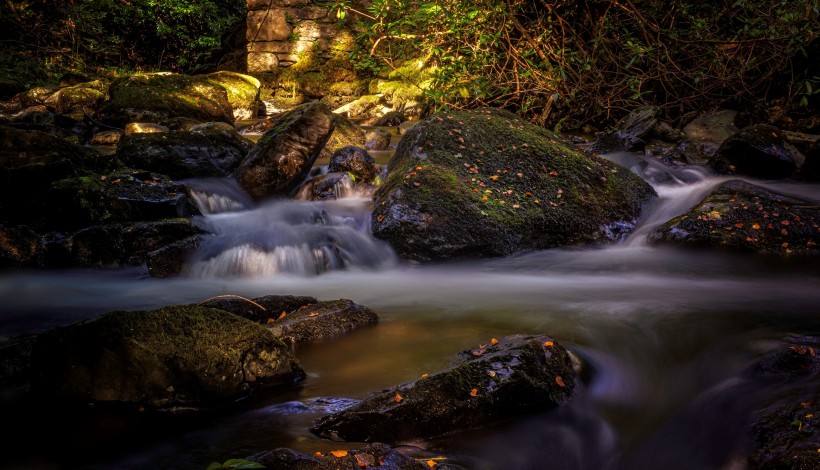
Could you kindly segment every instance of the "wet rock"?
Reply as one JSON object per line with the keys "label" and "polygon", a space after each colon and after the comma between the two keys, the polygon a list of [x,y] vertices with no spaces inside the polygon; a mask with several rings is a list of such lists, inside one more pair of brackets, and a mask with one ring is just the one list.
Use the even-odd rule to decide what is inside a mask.
{"label": "wet rock", "polygon": [[235,130],[204,127],[201,123],[190,132],[178,131],[160,134],[137,134],[124,136],[118,144],[116,155],[120,161],[131,167],[163,174],[178,179],[201,177],[224,177],[237,167],[252,146],[251,142],[240,136]]}
{"label": "wet rock", "polygon": [[54,183],[46,195],[45,210],[48,217],[43,224],[56,230],[68,231],[93,226],[124,222],[153,221],[170,218],[185,217],[198,214],[184,187],[161,175],[130,170],[121,170],[107,175],[93,175],[61,180]]}
{"label": "wet rock", "polygon": [[88,227],[68,236],[53,236],[47,245],[46,264],[50,267],[118,267],[128,265],[140,265],[147,261],[149,253],[205,232],[192,224],[189,219],[170,219],[153,222],[144,222],[133,224],[116,224]]}
{"label": "wet rock", "polygon": [[366,133],[365,138],[366,140],[364,146],[366,150],[384,150],[388,148],[392,137],[390,133],[383,129],[375,129]]}
{"label": "wet rock", "polygon": [[170,132],[170,129],[166,126],[148,122],[132,122],[125,125],[125,135],[148,134],[162,134]]}
{"label": "wet rock", "polygon": [[785,255],[820,255],[817,245],[820,240],[820,208],[815,204],[780,195],[742,181],[731,181],[718,187],[699,204],[683,215],[675,218],[666,223],[650,236],[651,241],[672,243],[690,246],[700,246]]}
{"label": "wet rock", "polygon": [[99,81],[92,81],[62,88],[56,91],[45,99],[42,103],[52,111],[59,114],[79,113],[86,112],[91,114],[102,104],[106,97],[106,93],[107,86]]}
{"label": "wet rock", "polygon": [[296,188],[306,176],[334,129],[333,117],[327,107],[319,103],[309,103],[296,108],[280,118],[274,127],[267,131],[242,162],[233,175],[251,197],[258,200],[268,196],[286,195]]}
{"label": "wet rock", "polygon": [[599,153],[609,153],[617,151],[639,151],[643,149],[645,145],[644,138],[651,132],[658,122],[657,114],[660,108],[653,106],[645,106],[637,109],[631,112],[615,125],[615,130],[600,137],[598,141],[592,145],[592,151]]}
{"label": "wet rock", "polygon": [[797,178],[805,181],[820,181],[820,142],[815,142],[807,151],[805,155],[806,159],[797,176]]}
{"label": "wet rock", "polygon": [[704,163],[715,154],[725,140],[739,131],[734,123],[738,112],[730,110],[717,110],[700,115],[686,124],[682,130],[685,140],[684,151],[690,163]]}
{"label": "wet rock", "polygon": [[447,371],[370,395],[357,405],[344,411],[319,418],[310,430],[317,435],[336,440],[395,443],[415,439],[426,439],[461,431],[483,427],[538,410],[548,409],[566,403],[571,397],[575,384],[576,377],[569,354],[551,338],[543,335],[533,336],[516,335],[504,338],[499,342],[459,353],[456,366]]}
{"label": "wet rock", "polygon": [[117,145],[117,144],[124,134],[124,132],[119,130],[108,130],[95,133],[90,140],[90,144],[95,145]]}
{"label": "wet rock", "polygon": [[329,172],[346,172],[350,173],[357,179],[366,182],[372,182],[378,172],[374,159],[366,150],[360,147],[348,146],[340,149],[335,152],[331,158],[328,167]]}
{"label": "wet rock", "polygon": [[195,252],[203,242],[204,236],[198,235],[178,241],[157,250],[148,253],[146,262],[149,274],[153,277],[158,278],[166,278],[180,275],[183,271],[186,263],[193,256]]}
{"label": "wet rock", "polygon": [[797,149],[786,141],[782,132],[776,127],[764,124],[759,124],[747,127],[725,140],[709,164],[718,172],[724,174],[742,174],[765,179],[790,178],[803,164],[806,158]]}
{"label": "wet rock", "polygon": [[253,321],[266,324],[270,318],[276,319],[283,313],[291,313],[302,307],[319,303],[316,298],[307,296],[272,295],[247,300],[236,296],[227,296],[211,299],[201,304],[203,306],[225,310]]}
{"label": "wet rock", "polygon": [[326,455],[313,455],[309,456],[290,449],[282,448],[250,456],[249,460],[257,462],[269,469],[278,470],[357,470],[361,468],[377,468],[387,470],[419,470],[430,469],[428,465],[400,453],[385,444],[373,443],[356,450],[350,450],[342,452],[337,451],[338,457],[330,453]]}
{"label": "wet rock", "polygon": [[403,134],[405,134],[419,123],[418,121],[404,121],[398,126],[399,128],[399,134],[405,135]]}
{"label": "wet rock", "polygon": [[318,176],[308,181],[296,191],[295,199],[301,200],[318,201],[333,200],[356,196],[367,197],[371,195],[375,191],[375,187],[366,183],[358,183],[354,182],[354,178],[350,173],[344,172],[333,172]]}
{"label": "wet rock", "polygon": [[168,119],[161,122],[159,124],[168,128],[172,131],[190,131],[192,127],[204,123],[201,121],[196,119],[185,117],[175,117]]}
{"label": "wet rock", "polygon": [[36,336],[23,336],[15,338],[0,340],[0,403],[4,404],[16,401],[24,396],[29,392],[31,384],[31,354],[36,340]]}
{"label": "wet rock", "polygon": [[255,78],[251,76],[229,71],[219,71],[214,73],[203,75],[201,78],[213,83],[220,85],[227,91],[227,98],[230,105],[231,105],[233,118],[237,120],[244,120],[256,118],[259,103],[261,83]]}
{"label": "wet rock", "polygon": [[373,325],[378,322],[378,316],[374,311],[364,306],[356,304],[348,299],[342,299],[335,301],[325,301],[303,306],[268,324],[275,335],[288,343],[293,345],[305,343],[322,341],[342,336],[362,327]]}
{"label": "wet rock", "polygon": [[373,126],[382,127],[388,127],[399,126],[402,122],[408,121],[404,113],[400,111],[390,111],[383,116],[377,119],[373,124]]}
{"label": "wet rock", "polygon": [[215,121],[234,122],[233,109],[229,101],[226,89],[221,85],[201,76],[190,76],[163,72],[132,75],[115,80],[109,88],[110,99],[104,104],[95,116],[102,123],[116,127],[123,127],[130,122],[150,122],[157,123],[173,117],[188,117],[204,122]]}
{"label": "wet rock", "polygon": [[42,238],[26,226],[8,227],[0,225],[0,268],[37,267],[41,267],[43,260],[43,251],[44,247]]}
{"label": "wet rock", "polygon": [[290,384],[303,377],[304,373],[285,345],[264,327],[225,311],[193,306],[165,307],[147,312],[111,312],[99,318],[51,331],[39,336],[32,352],[33,392],[44,398],[82,405],[93,404],[127,404],[162,410],[198,409],[225,405],[263,390]]}
{"label": "wet rock", "polygon": [[333,114],[334,129],[328,141],[322,150],[318,158],[323,161],[331,158],[335,152],[345,147],[352,146],[364,146],[366,139],[365,132],[358,126],[343,116],[337,114]]}
{"label": "wet rock", "polygon": [[550,131],[530,124],[510,113],[492,109],[441,113],[425,119],[404,136],[388,166],[388,176],[376,192],[372,226],[374,235],[388,241],[402,258],[424,261],[472,257],[502,256],[528,250],[575,245],[608,240],[606,227],[618,223],[634,225],[643,204],[655,194],[650,186],[629,171],[607,160],[581,153],[574,146]]}

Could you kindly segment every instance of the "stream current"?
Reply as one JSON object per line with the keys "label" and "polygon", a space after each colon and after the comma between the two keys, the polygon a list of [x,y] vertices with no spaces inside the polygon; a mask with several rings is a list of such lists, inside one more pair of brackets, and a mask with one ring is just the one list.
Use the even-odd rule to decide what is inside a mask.
{"label": "stream current", "polygon": [[[656,226],[688,210],[724,180],[699,167],[673,168],[643,155],[621,154],[607,156],[651,182],[660,196],[645,208],[639,227],[624,240],[610,246],[544,250],[504,258],[419,266],[399,261],[387,245],[369,235],[370,200],[339,189],[350,197],[324,202],[277,200],[255,206],[229,181],[204,180],[190,183],[205,214],[199,222],[214,233],[187,266],[184,276],[172,279],[150,279],[144,267],[110,270],[19,271],[0,276],[0,337],[36,333],[116,310],[138,310],[194,302],[229,293],[249,298],[271,294],[309,295],[325,300],[345,297],[376,310],[382,321],[376,326],[327,343],[298,348],[297,355],[309,377],[286,395],[249,400],[233,409],[194,416],[126,416],[25,406],[7,413],[5,429],[14,431],[4,457],[12,468],[195,468],[284,446],[310,454],[358,445],[320,440],[307,431],[313,419],[365,394],[445,369],[457,352],[505,335],[520,333],[550,334],[584,360],[583,382],[569,406],[437,441],[406,443],[418,455],[442,454],[469,469],[727,468],[743,451],[749,414],[757,404],[784,391],[768,389],[752,402],[741,374],[757,357],[776,346],[787,335],[820,334],[820,266],[813,260],[651,246],[645,238]],[[820,185],[751,181],[781,193],[820,203]]]}

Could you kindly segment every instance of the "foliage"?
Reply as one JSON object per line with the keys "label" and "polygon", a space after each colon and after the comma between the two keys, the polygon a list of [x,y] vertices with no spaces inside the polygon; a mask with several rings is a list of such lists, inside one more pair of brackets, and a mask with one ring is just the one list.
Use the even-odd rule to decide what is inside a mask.
{"label": "foliage", "polygon": [[206,61],[210,52],[220,45],[222,35],[244,18],[246,8],[244,0],[1,0],[3,12],[0,16],[0,40],[25,55],[64,69],[88,69],[98,66],[115,66],[133,69],[169,69],[177,71],[186,71]]}
{"label": "foliage", "polygon": [[359,39],[354,59],[363,67],[372,68],[374,58],[391,67],[410,57],[420,59],[426,67],[434,68],[434,82],[427,94],[440,107],[468,107],[488,105],[512,108],[539,122],[560,126],[605,119],[641,104],[658,103],[670,114],[734,102],[753,107],[762,97],[781,98],[789,109],[807,108],[820,85],[818,77],[792,66],[792,60],[818,38],[818,0],[723,0],[709,3],[692,0],[585,0],[449,0],[433,2],[422,0],[372,0],[363,12],[350,0],[333,2],[331,11],[357,13],[367,30]]}

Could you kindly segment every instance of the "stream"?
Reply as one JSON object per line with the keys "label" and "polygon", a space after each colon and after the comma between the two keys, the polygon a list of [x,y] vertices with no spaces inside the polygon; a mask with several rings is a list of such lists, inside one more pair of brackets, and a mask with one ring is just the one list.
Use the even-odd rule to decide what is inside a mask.
{"label": "stream", "polygon": [[[229,181],[195,181],[206,216],[197,222],[215,233],[187,266],[184,276],[172,279],[151,279],[144,267],[109,270],[18,271],[0,276],[0,338],[40,332],[115,310],[136,310],[193,302],[228,293],[249,298],[272,294],[309,295],[325,300],[346,297],[377,311],[380,324],[331,342],[300,347],[296,354],[309,376],[290,392],[195,416],[123,415],[85,410],[81,415],[40,405],[7,411],[3,427],[13,435],[4,442],[3,468],[204,469],[210,464],[284,446],[307,453],[357,447],[357,443],[326,442],[307,431],[313,419],[365,394],[445,369],[457,352],[512,333],[543,333],[554,337],[584,360],[583,383],[569,406],[437,441],[407,443],[407,451],[421,455],[444,455],[468,469],[726,468],[744,450],[747,419],[755,404],[742,378],[745,368],[788,335],[820,335],[820,266],[816,260],[729,253],[647,245],[645,236],[661,223],[688,210],[725,179],[698,167],[673,168],[639,154],[608,155],[651,183],[660,196],[645,209],[640,226],[626,239],[612,246],[545,250],[496,259],[421,266],[400,261],[386,244],[369,236],[370,199],[358,197],[318,202],[278,200],[253,207]],[[820,203],[820,185],[754,181],[773,190]],[[775,387],[761,395],[757,400],[783,393]]]}

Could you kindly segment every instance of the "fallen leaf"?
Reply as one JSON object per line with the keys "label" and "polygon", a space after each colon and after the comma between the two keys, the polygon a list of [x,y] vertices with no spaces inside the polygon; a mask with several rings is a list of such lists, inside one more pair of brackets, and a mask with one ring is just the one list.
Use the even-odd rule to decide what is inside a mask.
{"label": "fallen leaf", "polygon": [[745,225],[744,224],[740,222],[735,224],[735,227],[740,228],[741,228]]}
{"label": "fallen leaf", "polygon": [[420,378],[425,379],[429,377],[429,374],[425,373],[420,376],[422,377]]}
{"label": "fallen leaf", "polygon": [[472,353],[471,354],[476,357],[480,357],[482,355],[487,351],[483,349],[480,349],[476,351],[472,351]]}
{"label": "fallen leaf", "polygon": [[437,466],[437,463],[433,460],[428,460],[426,463],[428,467],[433,468]]}
{"label": "fallen leaf", "polygon": [[562,388],[566,387],[566,386],[561,376],[556,376],[555,381],[555,382],[558,386]]}
{"label": "fallen leaf", "polygon": [[499,176],[497,175],[493,175],[492,177],[491,175],[491,179],[494,181],[498,180]]}
{"label": "fallen leaf", "polygon": [[476,397],[478,392],[479,391],[475,388],[473,388],[470,392],[470,394],[472,397]]}
{"label": "fallen leaf", "polygon": [[287,313],[283,311],[279,316],[277,319],[277,320],[281,320],[287,316]]}
{"label": "fallen leaf", "polygon": [[757,230],[761,229],[760,228],[760,225],[756,223],[752,225],[752,229]]}
{"label": "fallen leaf", "polygon": [[348,455],[348,451],[346,450],[338,450],[334,451],[331,451],[330,454],[335,457],[338,458],[342,458],[347,456]]}
{"label": "fallen leaf", "polygon": [[554,171],[550,171],[549,174],[551,176],[557,176],[560,174],[557,171],[553,170]]}
{"label": "fallen leaf", "polygon": [[396,403],[400,403],[403,399],[403,398],[397,391],[395,398]]}
{"label": "fallen leaf", "polygon": [[544,343],[544,347],[550,347],[550,348],[554,346],[554,342],[552,341],[545,341]]}
{"label": "fallen leaf", "polygon": [[496,345],[500,343],[499,339],[493,338],[491,340],[491,345],[495,346]]}
{"label": "fallen leaf", "polygon": [[319,315],[318,313],[314,312],[315,313],[311,313],[307,316],[310,317],[315,317]]}
{"label": "fallen leaf", "polygon": [[317,450],[314,454],[314,456],[318,457],[322,457],[323,456],[322,452],[318,451]]}
{"label": "fallen leaf", "polygon": [[275,318],[274,320],[271,316],[270,318],[268,318],[266,322],[267,324],[271,324],[275,322]]}

